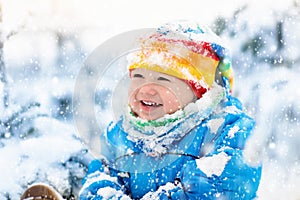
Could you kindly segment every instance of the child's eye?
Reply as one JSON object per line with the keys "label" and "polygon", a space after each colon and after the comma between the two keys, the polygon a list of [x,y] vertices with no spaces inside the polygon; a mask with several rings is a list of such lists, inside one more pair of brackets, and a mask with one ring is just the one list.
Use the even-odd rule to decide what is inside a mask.
{"label": "child's eye", "polygon": [[141,74],[134,74],[133,77],[136,78],[143,78],[145,77]]}
{"label": "child's eye", "polygon": [[164,77],[158,77],[157,81],[158,80],[171,82],[170,80]]}

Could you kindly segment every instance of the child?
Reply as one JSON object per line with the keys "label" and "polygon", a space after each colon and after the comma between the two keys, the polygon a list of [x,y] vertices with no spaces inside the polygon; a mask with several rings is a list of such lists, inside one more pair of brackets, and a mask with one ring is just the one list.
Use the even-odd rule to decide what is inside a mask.
{"label": "child", "polygon": [[103,160],[95,160],[91,162],[80,193],[80,199],[219,199],[255,199],[261,175],[261,167],[248,166],[243,159],[243,147],[254,126],[254,121],[242,111],[241,103],[231,95],[233,78],[230,58],[227,50],[218,37],[207,28],[188,22],[177,22],[163,25],[155,32],[141,41],[141,49],[128,55],[130,82],[128,95],[129,103],[129,110],[119,121],[112,124],[105,133],[101,133],[101,154],[105,156]]}

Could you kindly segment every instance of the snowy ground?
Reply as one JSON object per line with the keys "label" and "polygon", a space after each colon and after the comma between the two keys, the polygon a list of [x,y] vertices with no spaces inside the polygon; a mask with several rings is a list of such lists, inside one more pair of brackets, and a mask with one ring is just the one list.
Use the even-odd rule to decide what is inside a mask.
{"label": "snowy ground", "polygon": [[55,186],[59,190],[61,194],[70,193],[70,181],[69,177],[72,172],[76,170],[77,175],[81,178],[84,174],[84,170],[80,170],[80,166],[74,165],[69,161],[70,157],[75,156],[76,151],[79,153],[82,146],[79,140],[75,138],[75,137],[71,128],[53,119],[50,119],[46,117],[42,117],[34,121],[35,125],[35,133],[28,138],[24,139],[17,138],[1,140],[2,147],[0,151],[1,157],[1,165],[0,198],[3,199],[10,197],[10,199],[18,199],[26,186],[34,183],[45,182]]}

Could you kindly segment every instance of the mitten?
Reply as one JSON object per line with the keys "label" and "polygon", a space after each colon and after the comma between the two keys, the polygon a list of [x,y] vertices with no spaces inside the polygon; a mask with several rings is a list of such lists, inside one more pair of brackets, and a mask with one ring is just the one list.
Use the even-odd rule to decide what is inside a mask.
{"label": "mitten", "polygon": [[111,176],[108,173],[105,169],[102,162],[98,160],[93,160],[89,165],[87,174],[83,181],[83,186],[79,193],[80,200],[100,200],[117,199],[128,200],[130,199],[127,195],[123,193],[122,188],[122,187],[118,182],[117,177]]}

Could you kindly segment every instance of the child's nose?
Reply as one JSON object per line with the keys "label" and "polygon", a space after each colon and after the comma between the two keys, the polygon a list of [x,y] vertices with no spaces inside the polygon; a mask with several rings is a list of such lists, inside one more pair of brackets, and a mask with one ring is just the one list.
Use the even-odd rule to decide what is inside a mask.
{"label": "child's nose", "polygon": [[145,94],[154,95],[157,93],[157,92],[154,85],[152,84],[147,84],[145,85],[140,88],[140,92]]}

